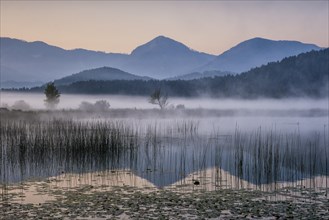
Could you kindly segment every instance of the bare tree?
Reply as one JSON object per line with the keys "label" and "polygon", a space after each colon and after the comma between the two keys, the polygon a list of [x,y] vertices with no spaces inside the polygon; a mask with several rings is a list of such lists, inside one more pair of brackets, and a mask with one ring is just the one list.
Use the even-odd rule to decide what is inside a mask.
{"label": "bare tree", "polygon": [[149,103],[157,105],[159,105],[160,109],[165,109],[168,104],[169,104],[168,99],[168,98],[167,94],[163,94],[160,88],[159,89],[155,89],[155,91],[151,94],[149,99]]}

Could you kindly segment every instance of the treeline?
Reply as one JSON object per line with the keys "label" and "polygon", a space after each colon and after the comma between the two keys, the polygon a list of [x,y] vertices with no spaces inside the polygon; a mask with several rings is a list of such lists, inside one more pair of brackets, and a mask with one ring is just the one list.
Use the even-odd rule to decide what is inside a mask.
{"label": "treeline", "polygon": [[[189,81],[179,80],[168,81],[164,80],[160,81],[156,80],[145,81],[139,80],[126,81],[128,80],[104,81],[88,81],[78,82],[65,86],[59,86],[58,89],[63,93],[96,94],[114,94],[137,95],[150,95],[155,88],[160,88],[170,96],[192,97],[206,95],[213,97],[240,97],[245,98],[268,97],[274,98],[307,96],[310,97],[321,97],[328,96],[329,54],[329,49],[325,49],[320,51],[313,51],[283,59],[282,61],[270,63],[238,75],[228,75],[219,77],[198,79]],[[42,86],[29,89],[21,89],[21,90],[34,92],[43,91]]]}

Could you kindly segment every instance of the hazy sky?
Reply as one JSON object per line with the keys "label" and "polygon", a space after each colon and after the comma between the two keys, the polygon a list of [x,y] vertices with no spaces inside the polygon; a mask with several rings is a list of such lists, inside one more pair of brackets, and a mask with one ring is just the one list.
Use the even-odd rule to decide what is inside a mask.
{"label": "hazy sky", "polygon": [[1,0],[1,36],[23,39],[29,41],[39,40],[68,49],[81,48],[110,52],[130,53],[135,47],[148,41],[159,35],[164,35],[179,41],[196,50],[215,54],[219,54],[240,42],[253,37],[261,37],[278,40],[296,40],[309,43],[314,43],[323,47],[329,47],[329,1],[246,1],[156,1],[50,1],[5,1]]}

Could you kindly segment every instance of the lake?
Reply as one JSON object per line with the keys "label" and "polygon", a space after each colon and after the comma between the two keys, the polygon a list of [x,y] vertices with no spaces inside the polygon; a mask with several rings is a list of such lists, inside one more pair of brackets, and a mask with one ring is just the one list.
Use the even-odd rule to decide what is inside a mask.
{"label": "lake", "polygon": [[[229,100],[193,99],[187,100],[176,98],[169,99],[172,103],[185,104],[185,109],[174,109],[159,110],[147,102],[147,97],[103,96],[86,96],[62,95],[60,109],[56,111],[43,111],[43,94],[20,95],[9,93],[1,93],[1,102],[11,105],[17,100],[24,100],[37,110],[29,111],[1,110],[1,158],[0,181],[2,185],[2,209],[8,206],[24,217],[23,209],[29,207],[44,216],[36,210],[42,210],[50,217],[63,217],[63,213],[58,210],[58,204],[70,204],[67,209],[77,209],[75,203],[84,204],[86,197],[90,202],[91,211],[81,210],[75,216],[107,218],[116,216],[123,219],[127,218],[152,217],[151,210],[162,204],[168,209],[172,206],[186,210],[185,218],[199,216],[236,218],[243,214],[256,216],[261,211],[263,216],[289,216],[288,208],[297,216],[307,216],[307,207],[312,203],[313,213],[328,215],[328,169],[328,100],[292,99],[288,100]],[[108,100],[111,105],[110,110],[101,112],[83,112],[76,109],[82,101],[94,102],[100,99]],[[117,207],[110,206],[108,212],[99,201],[103,199],[116,201]],[[260,210],[255,210],[251,207],[243,207],[247,200]],[[201,206],[195,204],[193,198],[203,202]],[[171,217],[171,212],[164,211],[164,216]],[[140,205],[136,205],[136,201],[143,201]],[[214,207],[217,202],[222,208]],[[102,206],[102,213],[96,212]],[[133,203],[127,203],[127,199]]]}

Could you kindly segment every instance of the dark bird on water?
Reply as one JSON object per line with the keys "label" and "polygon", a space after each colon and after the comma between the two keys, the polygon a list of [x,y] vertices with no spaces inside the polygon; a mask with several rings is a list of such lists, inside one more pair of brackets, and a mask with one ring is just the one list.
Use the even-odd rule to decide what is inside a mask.
{"label": "dark bird on water", "polygon": [[197,180],[193,180],[195,179],[192,180],[194,185],[200,185],[200,182]]}

